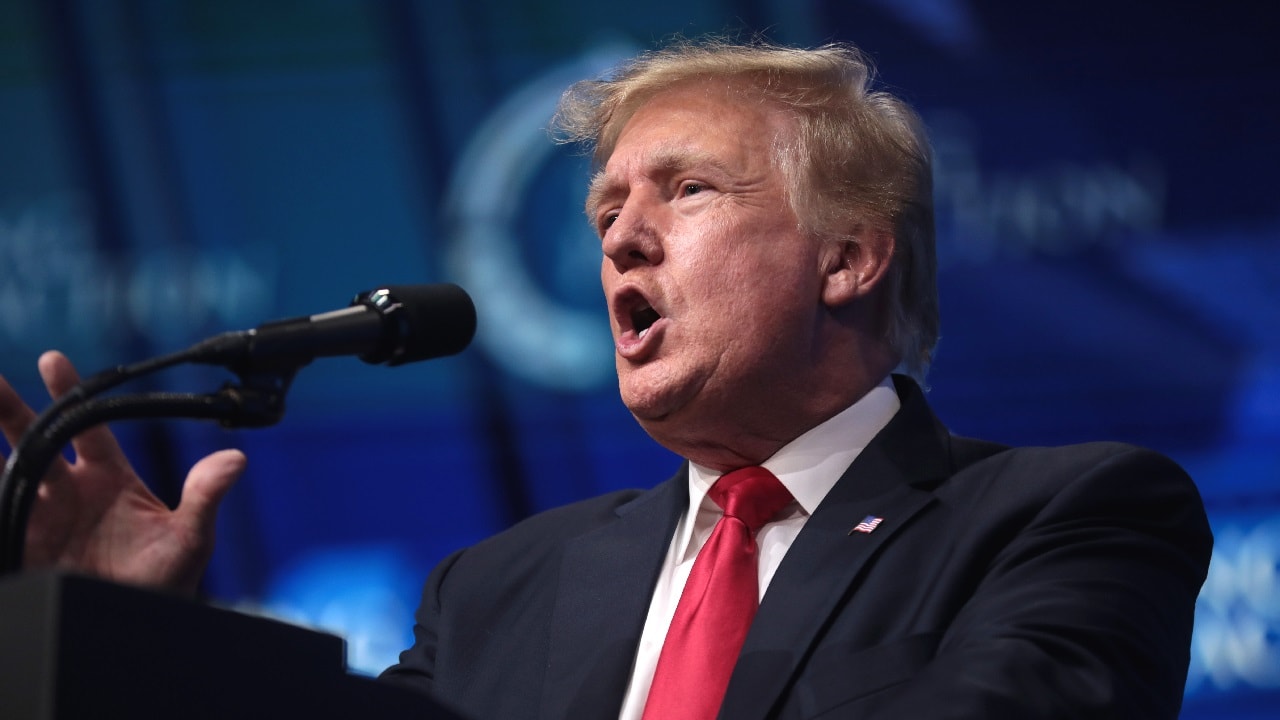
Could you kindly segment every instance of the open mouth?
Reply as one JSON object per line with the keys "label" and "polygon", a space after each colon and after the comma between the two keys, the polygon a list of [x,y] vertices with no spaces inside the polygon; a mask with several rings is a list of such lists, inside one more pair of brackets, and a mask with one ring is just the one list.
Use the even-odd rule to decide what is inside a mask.
{"label": "open mouth", "polygon": [[649,332],[664,316],[655,308],[653,302],[637,287],[631,286],[618,292],[612,304],[616,324],[621,338],[629,337],[638,340],[644,339]]}
{"label": "open mouth", "polygon": [[650,329],[662,316],[647,303],[634,309],[630,313],[630,320],[638,338],[643,339]]}
{"label": "open mouth", "polygon": [[612,323],[615,334],[615,348],[618,359],[634,365],[644,363],[656,357],[662,345],[664,334],[668,332],[671,319],[668,309],[661,295],[649,296],[638,285],[629,283],[615,292],[611,299]]}

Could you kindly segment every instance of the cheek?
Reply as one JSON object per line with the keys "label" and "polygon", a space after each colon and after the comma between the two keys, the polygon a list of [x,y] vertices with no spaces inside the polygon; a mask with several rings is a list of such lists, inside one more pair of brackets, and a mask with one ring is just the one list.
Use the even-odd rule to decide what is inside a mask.
{"label": "cheek", "polygon": [[711,216],[677,237],[672,238],[672,245],[682,259],[681,269],[688,282],[710,289],[722,286],[738,287],[760,280],[758,261],[762,251],[766,250],[769,239],[747,223],[731,222],[719,216]]}

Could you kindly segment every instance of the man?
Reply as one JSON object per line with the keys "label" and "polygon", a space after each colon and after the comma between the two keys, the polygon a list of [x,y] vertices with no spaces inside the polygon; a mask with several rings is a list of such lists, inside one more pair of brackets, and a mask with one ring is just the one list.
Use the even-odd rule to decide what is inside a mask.
{"label": "man", "polygon": [[[1186,670],[1194,601],[1206,573],[1211,539],[1196,488],[1174,463],[1147,451],[1115,444],[1017,449],[952,436],[931,414],[918,385],[895,368],[923,377],[937,334],[929,155],[919,123],[904,103],[867,89],[868,69],[859,52],[844,46],[802,50],[711,42],[678,44],[638,59],[609,80],[579,83],[566,94],[558,119],[568,138],[594,143],[597,167],[586,205],[603,243],[602,282],[611,314],[621,397],[647,432],[689,461],[674,477],[650,491],[617,493],[544,513],[443,561],[428,580],[415,627],[416,643],[383,678],[422,689],[476,718],[834,718],[1177,717]],[[77,464],[54,467],[33,516],[28,563],[62,563],[131,581],[192,587],[207,556],[215,507],[245,463],[237,451],[215,453],[191,470],[180,507],[170,514],[146,493],[104,429],[76,440]],[[745,472],[778,502],[749,522],[724,488]],[[13,443],[32,415],[5,385],[0,388],[0,425]],[[40,371],[55,396],[75,382],[66,358],[43,356]]]}

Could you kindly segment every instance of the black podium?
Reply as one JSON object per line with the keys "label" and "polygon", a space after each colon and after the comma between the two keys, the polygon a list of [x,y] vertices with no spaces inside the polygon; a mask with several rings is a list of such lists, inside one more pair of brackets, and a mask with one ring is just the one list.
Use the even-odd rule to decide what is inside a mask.
{"label": "black podium", "polygon": [[281,718],[315,717],[459,720],[425,696],[345,673],[344,642],[338,637],[181,598],[76,575],[53,572],[36,572],[0,579],[0,718],[19,720],[77,720],[83,718]]}

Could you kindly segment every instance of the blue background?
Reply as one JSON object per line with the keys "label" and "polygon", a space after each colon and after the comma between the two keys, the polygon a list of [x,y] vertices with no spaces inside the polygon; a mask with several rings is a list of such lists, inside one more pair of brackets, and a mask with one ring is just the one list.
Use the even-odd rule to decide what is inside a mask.
{"label": "blue background", "polygon": [[[1280,698],[1280,218],[1275,177],[1280,96],[1276,14],[1266,3],[1076,2],[1059,7],[1005,0],[750,0],[613,4],[581,1],[169,2],[3,0],[0,13],[0,371],[34,401],[42,397],[33,362],[41,349],[61,347],[86,371],[175,350],[216,332],[343,306],[353,293],[384,283],[455,281],[470,289],[480,310],[480,336],[463,356],[390,370],[343,358],[318,361],[298,375],[285,421],[270,430],[230,432],[202,423],[130,423],[117,428],[160,495],[173,498],[188,464],[211,449],[238,445],[250,454],[250,471],[228,498],[206,590],[221,603],[335,630],[347,637],[352,667],[374,673],[406,645],[420,583],[437,559],[534,511],[616,487],[652,485],[670,475],[678,461],[647,438],[617,401],[604,309],[597,285],[598,247],[580,211],[586,163],[543,131],[560,90],[675,32],[757,31],[786,44],[855,41],[878,61],[882,83],[915,104],[930,127],[937,156],[943,337],[931,379],[933,405],[955,431],[1010,443],[1051,444],[1108,437],[1151,446],[1179,460],[1200,483],[1219,542],[1201,602],[1184,718],[1271,717]],[[134,388],[211,391],[227,378],[216,370],[185,368],[154,377]]]}

